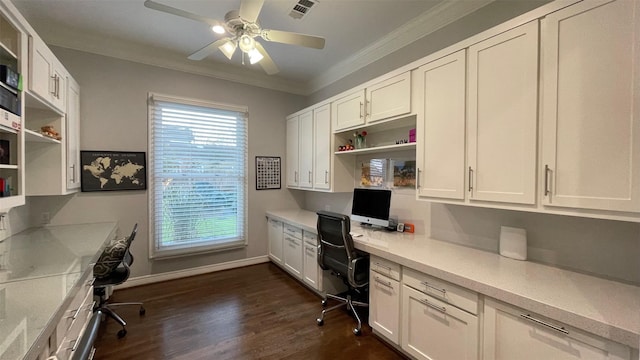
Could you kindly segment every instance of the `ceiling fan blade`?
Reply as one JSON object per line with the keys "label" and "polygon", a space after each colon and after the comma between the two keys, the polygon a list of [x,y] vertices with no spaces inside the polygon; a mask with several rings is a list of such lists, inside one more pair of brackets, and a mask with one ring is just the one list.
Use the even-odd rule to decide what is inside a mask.
{"label": "ceiling fan blade", "polygon": [[205,58],[214,52],[222,45],[230,39],[228,38],[224,38],[213,42],[207,45],[190,55],[187,59],[194,60],[201,60]]}
{"label": "ceiling fan blade", "polygon": [[221,22],[211,19],[179,9],[162,4],[156,2],[151,0],[147,0],[144,2],[144,6],[151,9],[179,16],[198,21],[208,24],[212,26],[221,24],[219,23]]}
{"label": "ceiling fan blade", "polygon": [[260,52],[263,57],[260,61],[259,63],[267,74],[271,75],[275,74],[279,72],[278,68],[264,48],[259,42],[256,42],[255,45],[256,49]]}
{"label": "ceiling fan blade", "polygon": [[239,11],[239,16],[243,19],[249,22],[254,23],[257,19],[262,7],[264,3],[264,0],[242,0]]}
{"label": "ceiling fan blade", "polygon": [[325,39],[321,37],[303,34],[284,31],[274,30],[263,30],[261,34],[262,38],[268,41],[278,42],[282,43],[302,46],[312,48],[319,49],[323,49],[325,45]]}

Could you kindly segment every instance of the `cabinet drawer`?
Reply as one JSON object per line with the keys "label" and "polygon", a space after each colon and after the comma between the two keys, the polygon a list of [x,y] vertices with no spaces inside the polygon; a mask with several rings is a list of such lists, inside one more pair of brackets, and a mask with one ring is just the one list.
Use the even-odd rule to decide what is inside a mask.
{"label": "cabinet drawer", "polygon": [[395,280],[400,280],[400,265],[382,258],[371,256],[370,261],[370,269],[375,272],[382,274],[391,278]]}
{"label": "cabinet drawer", "polygon": [[477,307],[478,297],[476,293],[464,288],[436,278],[411,269],[405,268],[403,275],[403,283],[419,291],[432,296],[440,300],[464,310],[470,313],[475,314],[479,313]]}
{"label": "cabinet drawer", "polygon": [[86,307],[93,302],[93,287],[88,285],[81,288],[71,302],[69,306],[63,315],[56,328],[56,338],[59,342],[55,345],[60,345],[59,341],[63,339],[70,328],[74,321],[81,317],[83,310],[86,310]]}
{"label": "cabinet drawer", "polygon": [[302,234],[302,229],[285,223],[284,226],[284,234],[289,235],[297,239],[302,239],[303,235]]}
{"label": "cabinet drawer", "polygon": [[303,234],[303,238],[304,242],[309,244],[316,245],[317,245],[317,236],[315,233],[307,232],[309,231],[304,231]]}
{"label": "cabinet drawer", "polygon": [[[92,293],[93,292],[87,294],[79,308],[74,312],[74,316],[71,317],[71,323],[64,333],[58,332],[58,336],[61,340],[56,355],[58,359],[62,360],[71,358],[72,352],[76,349],[79,340],[93,312],[94,303]],[[57,331],[62,330],[60,327]]]}

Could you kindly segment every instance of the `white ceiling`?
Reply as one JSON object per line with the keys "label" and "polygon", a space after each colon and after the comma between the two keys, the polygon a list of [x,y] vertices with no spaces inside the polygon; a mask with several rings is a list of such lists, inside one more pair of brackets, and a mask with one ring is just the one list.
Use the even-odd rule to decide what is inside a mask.
{"label": "white ceiling", "polygon": [[[144,0],[11,0],[45,42],[54,45],[206,75],[301,94],[309,94],[487,4],[490,0],[319,0],[302,20],[290,18],[289,13],[298,0],[266,0],[258,19],[263,28],[290,31],[320,36],[326,39],[326,48],[319,50],[265,41],[257,37],[281,71],[273,76],[266,75],[258,65],[241,65],[239,50],[230,61],[218,51],[202,61],[188,61],[187,56],[220,37],[212,32],[206,24],[153,10],[143,6]],[[241,0],[155,0],[160,3],[213,19],[224,20],[224,15],[230,10],[239,8]]]}

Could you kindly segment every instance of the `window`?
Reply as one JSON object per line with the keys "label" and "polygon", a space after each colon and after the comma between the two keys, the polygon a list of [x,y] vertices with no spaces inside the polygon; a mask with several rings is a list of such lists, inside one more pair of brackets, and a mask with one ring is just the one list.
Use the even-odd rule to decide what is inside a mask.
{"label": "window", "polygon": [[246,246],[247,160],[247,108],[183,99],[151,94],[149,98],[149,125],[150,241],[150,257],[164,257]]}

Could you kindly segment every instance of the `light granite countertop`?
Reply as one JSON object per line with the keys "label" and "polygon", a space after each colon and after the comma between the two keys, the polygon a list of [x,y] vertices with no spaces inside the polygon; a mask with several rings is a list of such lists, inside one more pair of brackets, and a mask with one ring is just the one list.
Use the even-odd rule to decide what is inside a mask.
{"label": "light granite countertop", "polygon": [[31,228],[0,241],[0,358],[4,360],[23,359],[34,359],[38,357],[62,316],[63,311],[80,288],[82,284],[90,275],[91,264],[96,261],[104,245],[114,237],[117,226],[115,222],[86,224],[50,226]]}
{"label": "light granite countertop", "polygon": [[[574,327],[637,349],[640,342],[640,287],[532,262],[515,260],[492,253],[433,239],[427,236],[367,229],[352,221],[351,230],[364,235],[353,239],[357,248],[408,267],[459,285],[484,295],[545,316]],[[304,210],[275,210],[267,212],[267,216],[300,227],[304,230],[316,233],[316,213]]]}

